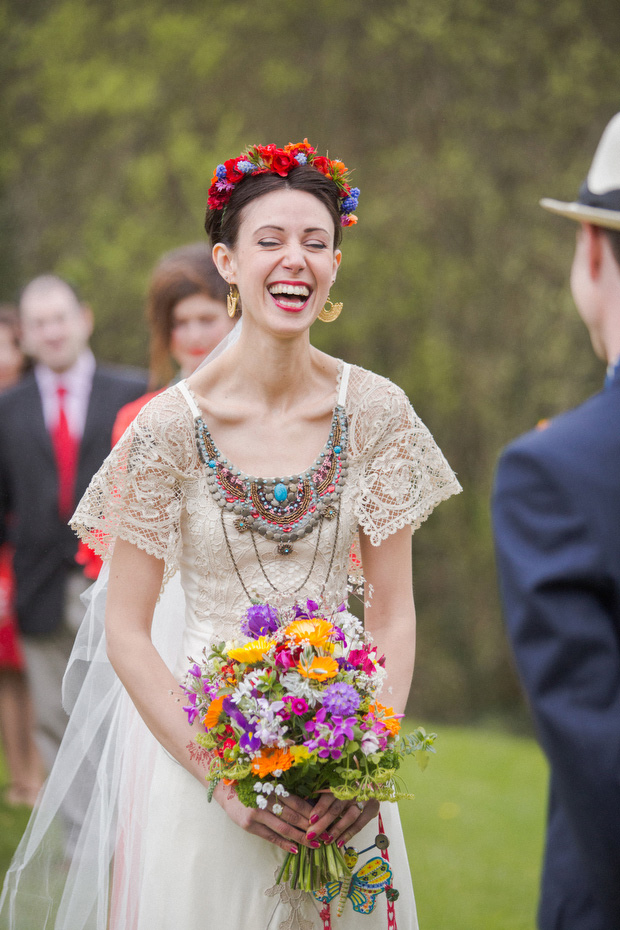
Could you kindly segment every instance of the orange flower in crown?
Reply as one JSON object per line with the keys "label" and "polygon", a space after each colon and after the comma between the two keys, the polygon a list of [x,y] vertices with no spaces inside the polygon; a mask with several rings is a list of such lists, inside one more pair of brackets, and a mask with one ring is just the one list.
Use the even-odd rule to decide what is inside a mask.
{"label": "orange flower in crown", "polygon": [[334,182],[338,190],[340,202],[341,226],[346,227],[357,224],[357,218],[353,213],[357,209],[360,192],[359,188],[352,188],[349,183],[348,170],[343,162],[338,159],[334,160],[316,154],[316,149],[305,139],[300,143],[288,143],[283,150],[273,144],[252,146],[244,153],[217,166],[214,173],[208,195],[208,210],[222,210],[227,204],[237,184],[250,175],[270,173],[285,177],[292,171],[303,165],[311,165]]}

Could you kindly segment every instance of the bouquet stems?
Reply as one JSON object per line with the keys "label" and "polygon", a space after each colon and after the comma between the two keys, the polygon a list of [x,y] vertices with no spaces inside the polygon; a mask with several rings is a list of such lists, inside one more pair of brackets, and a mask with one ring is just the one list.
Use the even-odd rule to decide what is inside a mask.
{"label": "bouquet stems", "polygon": [[309,892],[317,891],[328,883],[345,879],[351,876],[351,872],[344,859],[342,851],[331,843],[313,850],[301,845],[297,854],[288,853],[278,876],[277,883],[288,881],[292,889],[297,889]]}

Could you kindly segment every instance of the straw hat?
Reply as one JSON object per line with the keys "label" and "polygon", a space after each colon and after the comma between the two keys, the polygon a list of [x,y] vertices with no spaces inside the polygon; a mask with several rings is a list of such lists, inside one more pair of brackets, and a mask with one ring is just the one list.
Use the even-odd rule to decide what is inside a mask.
{"label": "straw hat", "polygon": [[605,129],[598,146],[589,172],[585,181],[581,187],[576,201],[568,203],[546,198],[539,201],[542,207],[552,212],[579,222],[587,222],[604,228],[620,230],[620,112],[614,116]]}

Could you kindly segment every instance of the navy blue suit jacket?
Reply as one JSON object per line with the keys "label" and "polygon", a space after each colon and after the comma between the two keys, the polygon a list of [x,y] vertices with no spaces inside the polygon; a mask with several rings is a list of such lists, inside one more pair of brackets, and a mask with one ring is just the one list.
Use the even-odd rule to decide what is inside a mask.
{"label": "navy blue suit jacket", "polygon": [[540,930],[620,930],[620,376],[614,382],[608,389],[553,421],[546,430],[530,432],[510,445],[500,458],[492,500],[498,569],[507,625],[518,669],[551,770],[547,836],[539,915]]}
{"label": "navy blue suit jacket", "polygon": [[[0,542],[9,537],[14,545],[14,569],[16,581],[16,609],[21,632],[31,635],[43,635],[53,632],[62,617],[66,579],[77,549],[77,538],[58,512],[58,479],[52,443],[44,421],[41,398],[34,375],[30,374],[0,397]],[[76,504],[110,450],[112,428],[119,408],[140,396],[146,389],[146,380],[138,375],[97,366],[93,379],[84,432],[80,445],[75,498]]]}

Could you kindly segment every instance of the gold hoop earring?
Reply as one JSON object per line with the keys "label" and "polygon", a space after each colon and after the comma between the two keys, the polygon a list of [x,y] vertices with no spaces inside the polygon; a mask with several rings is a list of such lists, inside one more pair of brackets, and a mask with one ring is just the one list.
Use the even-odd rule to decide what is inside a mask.
{"label": "gold hoop earring", "polygon": [[228,316],[232,319],[234,318],[237,312],[237,307],[240,295],[237,286],[232,283],[229,286],[229,292],[226,299]]}
{"label": "gold hoop earring", "polygon": [[318,316],[318,319],[325,323],[329,323],[335,321],[343,310],[343,303],[341,302],[333,303],[328,296],[325,306],[321,310]]}

